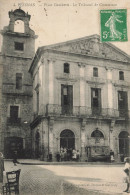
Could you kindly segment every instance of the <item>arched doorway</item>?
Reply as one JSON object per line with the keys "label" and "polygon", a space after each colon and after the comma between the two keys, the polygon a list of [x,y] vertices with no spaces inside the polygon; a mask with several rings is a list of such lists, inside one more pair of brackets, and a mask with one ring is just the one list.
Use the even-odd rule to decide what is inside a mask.
{"label": "arched doorway", "polygon": [[63,148],[67,148],[68,149],[73,148],[71,149],[75,148],[75,137],[74,133],[70,130],[68,129],[66,129],[62,131],[60,135],[60,149],[62,147]]}
{"label": "arched doorway", "polygon": [[129,134],[127,131],[122,131],[121,133],[120,131],[119,138],[119,153],[124,156],[124,157],[129,155],[129,136],[128,138]]}
{"label": "arched doorway", "polygon": [[23,153],[23,138],[19,137],[15,137],[16,136],[12,137],[6,137],[5,140],[5,157],[8,158],[13,158],[14,151],[17,151],[17,156],[18,158],[22,158],[24,154]]}
{"label": "arched doorway", "polygon": [[35,137],[35,157],[38,158],[40,157],[40,136],[39,132],[36,132]]}

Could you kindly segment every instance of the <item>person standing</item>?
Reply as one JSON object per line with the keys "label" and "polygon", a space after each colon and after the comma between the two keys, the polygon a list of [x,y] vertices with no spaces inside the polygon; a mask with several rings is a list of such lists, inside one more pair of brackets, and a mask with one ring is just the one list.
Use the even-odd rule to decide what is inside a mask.
{"label": "person standing", "polygon": [[14,151],[13,154],[13,162],[16,167],[18,162],[19,163],[17,160],[17,151]]}
{"label": "person standing", "polygon": [[129,187],[130,189],[130,180],[129,176],[130,168],[129,159],[127,158],[126,157],[125,162],[124,171],[126,175],[125,181],[127,184],[126,190],[123,192],[128,192],[129,194],[130,190]]}
{"label": "person standing", "polygon": [[3,183],[3,173],[5,169],[4,166],[4,160],[3,155],[0,151],[0,183]]}
{"label": "person standing", "polygon": [[110,150],[110,161],[113,162],[114,162],[114,151]]}

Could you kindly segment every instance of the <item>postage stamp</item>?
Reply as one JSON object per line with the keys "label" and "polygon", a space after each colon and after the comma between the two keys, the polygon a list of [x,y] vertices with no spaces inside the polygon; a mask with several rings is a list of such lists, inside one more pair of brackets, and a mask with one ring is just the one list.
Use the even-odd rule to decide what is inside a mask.
{"label": "postage stamp", "polygon": [[113,10],[114,9],[110,10],[100,10],[100,18],[101,38],[101,42],[120,41],[126,41],[128,40],[127,33],[127,9],[117,9]]}

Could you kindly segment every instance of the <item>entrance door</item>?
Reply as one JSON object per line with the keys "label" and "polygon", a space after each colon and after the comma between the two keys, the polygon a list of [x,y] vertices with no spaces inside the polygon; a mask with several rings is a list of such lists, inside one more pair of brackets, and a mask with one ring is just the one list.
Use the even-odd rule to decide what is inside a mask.
{"label": "entrance door", "polygon": [[91,100],[92,114],[95,115],[99,115],[101,112],[101,89],[97,88],[91,88]]}
{"label": "entrance door", "polygon": [[35,157],[38,158],[40,157],[40,135],[38,131],[35,136]]}
{"label": "entrance door", "polygon": [[72,114],[73,102],[73,86],[71,85],[61,85],[61,102],[62,110],[62,114]]}
{"label": "entrance door", "polygon": [[69,149],[71,148],[71,149],[75,148],[75,137],[74,133],[70,130],[66,129],[67,130],[63,130],[60,135],[60,148],[63,147],[61,148],[65,148]]}
{"label": "entrance door", "polygon": [[119,153],[123,155],[124,157],[129,156],[129,140],[128,136],[129,136],[128,132],[124,131],[122,131],[119,135]]}
{"label": "entrance door", "polygon": [[13,158],[14,151],[17,151],[17,157],[19,158],[23,157],[24,153],[23,155],[23,139],[19,137],[9,137],[5,138],[5,157],[8,158]]}
{"label": "entrance door", "polygon": [[128,101],[127,92],[122,91],[118,91],[118,104],[119,116],[122,117],[127,117],[128,115]]}

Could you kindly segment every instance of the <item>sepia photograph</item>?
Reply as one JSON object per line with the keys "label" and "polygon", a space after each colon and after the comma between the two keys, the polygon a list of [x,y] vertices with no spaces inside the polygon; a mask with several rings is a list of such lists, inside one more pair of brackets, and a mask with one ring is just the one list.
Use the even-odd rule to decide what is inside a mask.
{"label": "sepia photograph", "polygon": [[110,195],[121,195],[130,194],[130,80],[130,0],[48,0],[0,0],[0,195]]}

